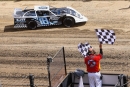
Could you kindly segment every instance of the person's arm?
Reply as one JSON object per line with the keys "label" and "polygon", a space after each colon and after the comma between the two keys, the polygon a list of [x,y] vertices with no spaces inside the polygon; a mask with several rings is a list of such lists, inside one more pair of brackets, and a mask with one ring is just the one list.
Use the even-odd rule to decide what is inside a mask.
{"label": "person's arm", "polygon": [[100,42],[99,46],[100,50],[100,54],[104,55],[103,54],[102,45]]}

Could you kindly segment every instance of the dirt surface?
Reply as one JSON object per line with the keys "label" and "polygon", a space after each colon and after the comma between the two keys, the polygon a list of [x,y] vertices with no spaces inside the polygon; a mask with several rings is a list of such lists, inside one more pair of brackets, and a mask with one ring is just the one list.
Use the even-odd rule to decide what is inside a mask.
{"label": "dirt surface", "polygon": [[[1,83],[6,87],[10,86],[11,87],[10,85],[15,85],[14,87],[16,87],[16,85],[27,85],[29,83],[26,78],[30,73],[35,75],[35,77],[43,77],[39,79],[36,79],[37,85],[45,86],[48,85],[47,72],[46,59],[49,55],[54,56],[54,55],[60,48],[64,46],[65,48],[66,59],[67,65],[67,72],[73,71],[78,68],[85,70],[85,66],[83,62],[83,58],[79,52],[78,53],[77,45],[81,42],[83,43],[88,42],[94,47],[98,54],[98,51],[99,53],[98,46],[99,43],[94,30],[97,28],[100,28],[111,29],[115,31],[116,35],[116,41],[114,45],[110,45],[104,44],[103,47],[104,54],[104,58],[101,62],[101,66],[102,68],[101,72],[106,73],[121,73],[129,75],[129,70],[130,64],[129,66],[130,53],[129,55],[130,49],[130,8],[128,8],[130,4],[130,2],[128,1],[91,1],[87,2],[77,1],[26,1],[28,2],[22,1],[18,2],[8,1],[1,1],[0,4],[0,60],[0,71]],[[63,26],[43,27],[36,30],[22,29],[14,29],[13,26],[13,12],[14,8],[20,8],[24,9],[27,5],[28,8],[33,8],[34,5],[50,5],[56,7],[63,7],[70,6],[74,8],[84,15],[88,18],[88,22],[84,25],[83,26],[79,25],[69,28],[66,28]],[[9,81],[12,80],[12,82]]]}

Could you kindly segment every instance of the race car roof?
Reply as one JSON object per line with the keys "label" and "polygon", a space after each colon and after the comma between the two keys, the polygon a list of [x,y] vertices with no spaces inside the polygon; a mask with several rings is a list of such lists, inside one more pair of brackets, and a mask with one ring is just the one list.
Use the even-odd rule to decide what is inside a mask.
{"label": "race car roof", "polygon": [[49,10],[49,6],[34,6],[34,10]]}

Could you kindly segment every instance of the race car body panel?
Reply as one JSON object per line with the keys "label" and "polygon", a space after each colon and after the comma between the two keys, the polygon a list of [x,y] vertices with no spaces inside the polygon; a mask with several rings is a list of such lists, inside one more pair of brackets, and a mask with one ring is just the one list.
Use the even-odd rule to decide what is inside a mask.
{"label": "race car body panel", "polygon": [[33,29],[38,27],[47,26],[55,25],[59,25],[63,24],[66,27],[70,27],[74,25],[75,23],[86,22],[89,20],[84,16],[79,13],[79,12],[74,9],[70,7],[57,8],[48,6],[35,6],[34,9],[26,9],[22,10],[18,8],[14,9],[14,28],[29,28]]}

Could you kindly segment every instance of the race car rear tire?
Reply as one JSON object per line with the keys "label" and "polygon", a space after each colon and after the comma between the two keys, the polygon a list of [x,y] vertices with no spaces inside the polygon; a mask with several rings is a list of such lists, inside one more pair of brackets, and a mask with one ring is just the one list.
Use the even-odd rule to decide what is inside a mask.
{"label": "race car rear tire", "polygon": [[34,21],[29,21],[27,25],[28,28],[33,30],[37,28],[37,23]]}
{"label": "race car rear tire", "polygon": [[66,17],[63,21],[63,25],[66,27],[72,27],[74,24],[74,19],[70,17]]}

